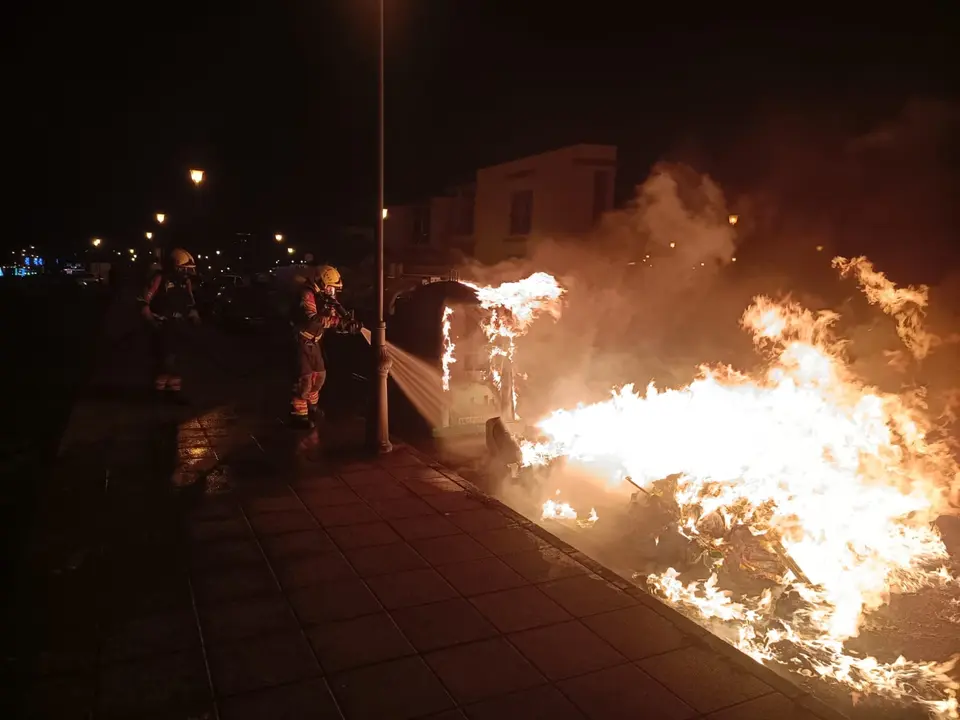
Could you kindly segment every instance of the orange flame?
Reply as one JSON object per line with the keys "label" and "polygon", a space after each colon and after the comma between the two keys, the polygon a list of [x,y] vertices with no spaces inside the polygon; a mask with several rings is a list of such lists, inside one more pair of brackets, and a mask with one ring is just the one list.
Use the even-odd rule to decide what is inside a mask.
{"label": "orange flame", "polygon": [[[627,476],[641,488],[668,476],[678,476],[675,493],[682,535],[698,539],[702,520],[714,516],[727,531],[738,526],[781,547],[806,579],[786,568],[778,583],[796,590],[810,608],[770,630],[773,603],[770,591],[736,602],[717,586],[717,577],[683,586],[674,568],[648,578],[649,585],[667,601],[735,627],[734,645],[758,660],[781,660],[784,643],[791,645],[822,675],[861,692],[911,700],[942,717],[958,718],[957,683],[947,675],[954,664],[904,660],[887,663],[847,652],[843,641],[857,635],[862,616],[888,603],[889,595],[956,583],[945,568],[947,550],[931,522],[948,507],[947,497],[960,467],[917,396],[888,394],[864,383],[845,362],[842,342],[832,335],[836,313],[810,311],[795,303],[757,297],[740,321],[769,360],[766,371],[755,378],[728,367],[702,367],[700,377],[685,388],[660,390],[652,384],[641,394],[627,384],[605,402],[557,411],[537,423],[546,440],[520,443],[524,465],[541,465],[561,456],[579,462],[614,483]],[[896,319],[900,337],[916,358],[926,356],[934,342],[919,324],[926,299],[926,288],[897,289],[863,257],[852,261],[834,260],[843,275],[855,271],[868,298]],[[569,517],[574,508],[560,508],[551,500],[543,506],[544,517]],[[716,548],[724,547],[724,536],[708,540]]]}

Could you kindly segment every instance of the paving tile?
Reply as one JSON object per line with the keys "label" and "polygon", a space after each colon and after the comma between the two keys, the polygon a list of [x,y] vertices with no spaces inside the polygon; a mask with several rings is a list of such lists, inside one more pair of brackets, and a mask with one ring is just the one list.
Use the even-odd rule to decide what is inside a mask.
{"label": "paving tile", "polygon": [[707,720],[773,720],[818,720],[817,716],[780,693],[773,693],[706,715]]}
{"label": "paving tile", "polygon": [[372,503],[376,501],[383,503],[387,503],[404,499],[414,499],[415,497],[411,491],[395,480],[392,479],[360,486],[355,488],[356,493],[366,501]]}
{"label": "paving tile", "polygon": [[278,561],[274,563],[273,568],[284,590],[288,591],[317,585],[330,581],[356,577],[356,573],[348,561],[338,553],[324,553],[319,555],[305,555]]}
{"label": "paving tile", "polygon": [[[88,720],[93,709],[95,684],[93,678],[86,674],[70,674],[40,678],[30,683],[23,694],[20,714],[14,716],[26,720],[48,720],[52,718],[59,720]],[[8,688],[3,701],[10,701],[15,693],[12,688]]]}
{"label": "paving tile", "polygon": [[223,520],[233,518],[242,518],[243,514],[239,502],[235,497],[222,495],[214,496],[206,495],[198,499],[197,503],[188,510],[188,516],[191,522],[199,522],[205,520]]}
{"label": "paving tile", "polygon": [[307,625],[311,625],[356,617],[377,612],[382,609],[379,603],[364,583],[358,579],[344,579],[324,583],[302,589],[289,593],[288,598],[301,622]]}
{"label": "paving tile", "polygon": [[443,479],[444,475],[436,469],[426,465],[421,464],[390,468],[390,473],[399,480],[428,479]]}
{"label": "paving tile", "polygon": [[374,467],[369,469],[364,469],[353,471],[341,472],[340,477],[346,485],[355,488],[371,484],[396,483],[397,481],[385,470]]}
{"label": "paving tile", "polygon": [[414,649],[397,627],[389,615],[384,612],[347,620],[322,624],[310,629],[308,636],[325,672],[331,673],[387,661],[415,654]]}
{"label": "paving tile", "polygon": [[196,650],[151,656],[131,662],[122,662],[102,668],[99,675],[98,717],[140,717],[175,709],[181,706],[208,700],[211,693],[201,650]]}
{"label": "paving tile", "polygon": [[515,632],[571,620],[571,615],[535,587],[527,586],[472,597],[471,602],[497,627],[504,633]]}
{"label": "paving tile", "polygon": [[310,555],[316,555],[333,551],[337,549],[334,543],[326,533],[317,529],[262,537],[260,541],[265,553],[271,561],[284,560]]}
{"label": "paving tile", "polygon": [[297,630],[293,632],[278,633],[259,637],[256,642],[242,641],[224,645],[215,645],[207,649],[214,685],[219,695],[229,695],[306,679],[319,675],[321,671],[309,645],[301,632]]}
{"label": "paving tile", "polygon": [[675,650],[689,643],[690,639],[669,621],[641,604],[592,616],[582,619],[585,624],[629,659],[634,660]]}
{"label": "paving tile", "polygon": [[536,686],[545,683],[544,677],[503,638],[496,638],[437,650],[423,657],[459,703],[472,703],[495,696]]}
{"label": "paving tile", "polygon": [[332,475],[295,475],[291,480],[291,485],[295,491],[301,494],[319,492],[343,488],[345,485],[340,479]]}
{"label": "paving tile", "polygon": [[236,695],[221,702],[220,720],[303,720],[307,718],[311,720],[341,720],[341,715],[324,678],[317,679]]}
{"label": "paving tile", "polygon": [[190,563],[194,570],[204,571],[212,569],[221,569],[226,567],[243,565],[256,564],[263,561],[263,557],[259,547],[251,536],[249,539],[227,540],[199,544],[191,548]]}
{"label": "paving tile", "polygon": [[382,518],[371,508],[365,504],[350,504],[345,505],[326,507],[311,507],[310,510],[321,525],[328,530],[343,527],[380,522]]}
{"label": "paving tile", "polygon": [[367,577],[428,567],[427,562],[409,545],[405,543],[390,543],[392,544],[360,548],[345,551],[345,555],[361,577]]}
{"label": "paving tile", "polygon": [[537,687],[492,698],[467,707],[464,711],[470,720],[510,720],[515,718],[525,720],[583,720],[585,716],[552,685],[543,685]]}
{"label": "paving tile", "polygon": [[499,559],[492,557],[488,557],[437,567],[438,571],[464,596],[470,596],[519,587],[527,584],[526,580]]}
{"label": "paving tile", "polygon": [[341,549],[347,550],[399,542],[403,541],[387,522],[374,522],[361,524],[332,527],[328,531],[332,539]]}
{"label": "paving tile", "polygon": [[[728,662],[719,655],[702,647],[690,646],[638,661],[640,667],[701,713],[707,713],[773,692],[770,687],[754,676]],[[697,678],[695,683],[690,682],[690,678]]]}
{"label": "paving tile", "polygon": [[473,495],[463,490],[457,486],[457,490],[422,496],[425,501],[440,512],[445,513],[453,513],[485,509],[484,504]]}
{"label": "paving tile", "polygon": [[491,552],[467,534],[462,533],[455,535],[411,541],[412,546],[427,560],[433,565],[440,565],[477,559],[489,556]]}
{"label": "paving tile", "polygon": [[559,680],[624,663],[624,657],[580,622],[574,621],[546,626],[512,634],[508,638],[521,652],[528,659],[550,680]]}
{"label": "paving tile", "polygon": [[635,720],[639,718],[650,717],[659,720],[686,720],[695,716],[695,711],[642,671],[631,665],[621,665],[563,681],[557,684],[558,689],[585,713],[592,720]]}
{"label": "paving tile", "polygon": [[406,636],[421,653],[456,644],[464,643],[483,639],[497,635],[497,630],[467,601],[460,598],[394,610],[392,616]]}
{"label": "paving tile", "polygon": [[391,519],[390,523],[397,532],[407,541],[446,536],[459,534],[463,531],[441,515],[435,513],[430,515],[395,519]]}
{"label": "paving tile", "polygon": [[421,499],[407,492],[407,497],[386,500],[378,499],[370,501],[371,507],[383,518],[389,520],[407,518],[420,518],[428,516],[438,517],[437,511]]}
{"label": "paving tile", "polygon": [[259,536],[281,535],[287,533],[316,529],[318,522],[304,509],[295,509],[254,515],[250,517],[251,524]]}
{"label": "paving tile", "polygon": [[426,716],[422,716],[422,720],[467,720],[467,718],[460,709],[455,709],[453,710],[445,711],[440,713],[432,714]]}
{"label": "paving tile", "polygon": [[572,560],[563,553],[554,548],[547,548],[542,550],[504,555],[501,559],[522,576],[532,582],[543,582],[588,573],[587,568]]}
{"label": "paving tile", "polygon": [[308,490],[304,489],[300,490],[299,494],[304,505],[310,508],[329,507],[362,503],[364,501],[354,491],[337,481],[339,487],[334,487],[322,490],[312,489]]}
{"label": "paving tile", "polygon": [[450,480],[443,477],[438,478],[418,479],[410,479],[402,481],[404,485],[417,495],[423,497],[447,493],[464,493],[463,488]]}
{"label": "paving tile", "polygon": [[272,493],[260,493],[241,498],[241,503],[248,515],[252,515],[300,509],[302,507],[300,501],[290,488],[283,486]]}
{"label": "paving tile", "polygon": [[541,590],[576,617],[581,617],[637,605],[637,601],[596,575],[578,575],[558,580],[547,582],[540,585]]}
{"label": "paving tile", "polygon": [[194,576],[193,585],[198,605],[207,605],[277,593],[279,589],[277,583],[268,566],[262,558],[258,564],[220,570],[205,571]]}
{"label": "paving tile", "polygon": [[196,619],[191,609],[123,619],[107,629],[101,644],[100,655],[101,663],[107,664],[147,655],[185,650],[194,647],[199,647],[199,636]]}
{"label": "paving tile", "polygon": [[193,521],[189,523],[188,533],[191,540],[198,542],[249,538],[251,531],[249,526],[243,516],[235,517],[207,519]]}
{"label": "paving tile", "polygon": [[386,469],[415,466],[424,466],[424,462],[416,455],[408,449],[398,449],[395,447],[393,452],[385,455],[378,459],[378,465]]}
{"label": "paving tile", "polygon": [[345,717],[351,720],[405,720],[440,712],[453,707],[453,703],[437,678],[421,658],[414,656],[356,669],[331,677],[329,683]]}
{"label": "paving tile", "polygon": [[474,534],[475,539],[496,555],[503,555],[520,552],[536,551],[548,547],[546,543],[535,535],[524,528],[515,526],[506,527],[487,530]]}
{"label": "paving tile", "polygon": [[297,630],[297,622],[286,600],[280,595],[244,600],[212,606],[200,612],[201,626],[206,644],[226,642],[263,634]]}
{"label": "paving tile", "polygon": [[434,569],[418,569],[372,577],[368,579],[369,586],[387,609],[393,609],[446,600],[457,596],[457,592]]}

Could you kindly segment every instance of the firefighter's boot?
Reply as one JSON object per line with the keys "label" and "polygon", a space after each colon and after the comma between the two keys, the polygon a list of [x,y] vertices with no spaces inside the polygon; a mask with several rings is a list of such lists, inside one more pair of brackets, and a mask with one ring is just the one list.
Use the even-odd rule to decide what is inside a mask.
{"label": "firefighter's boot", "polygon": [[307,415],[291,414],[288,419],[288,427],[297,430],[309,430],[315,427],[313,420]]}

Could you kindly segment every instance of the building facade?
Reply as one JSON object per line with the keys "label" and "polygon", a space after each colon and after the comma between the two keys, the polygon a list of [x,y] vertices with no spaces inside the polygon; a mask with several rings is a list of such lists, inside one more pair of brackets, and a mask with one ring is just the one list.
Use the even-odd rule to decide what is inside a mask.
{"label": "building facade", "polygon": [[618,150],[613,146],[580,144],[477,170],[475,183],[456,187],[422,204],[389,207],[384,224],[384,239],[387,252],[393,262],[434,266],[455,265],[464,257],[473,257],[482,262],[492,264],[509,258],[526,256],[534,238],[575,236],[588,232],[604,213],[613,208]]}

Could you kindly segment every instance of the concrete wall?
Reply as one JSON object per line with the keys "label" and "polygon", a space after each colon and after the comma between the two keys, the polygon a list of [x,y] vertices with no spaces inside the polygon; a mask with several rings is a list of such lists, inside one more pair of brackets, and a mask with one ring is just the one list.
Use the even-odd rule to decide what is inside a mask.
{"label": "concrete wall", "polygon": [[[474,224],[475,254],[480,262],[493,263],[512,257],[525,256],[532,238],[583,234],[590,230],[597,219],[596,208],[604,211],[612,209],[618,150],[612,146],[580,144],[478,170],[477,176]],[[514,193],[532,191],[532,221],[529,234],[511,234],[511,209]],[[601,197],[595,202],[595,176],[598,172],[604,175]]]}

